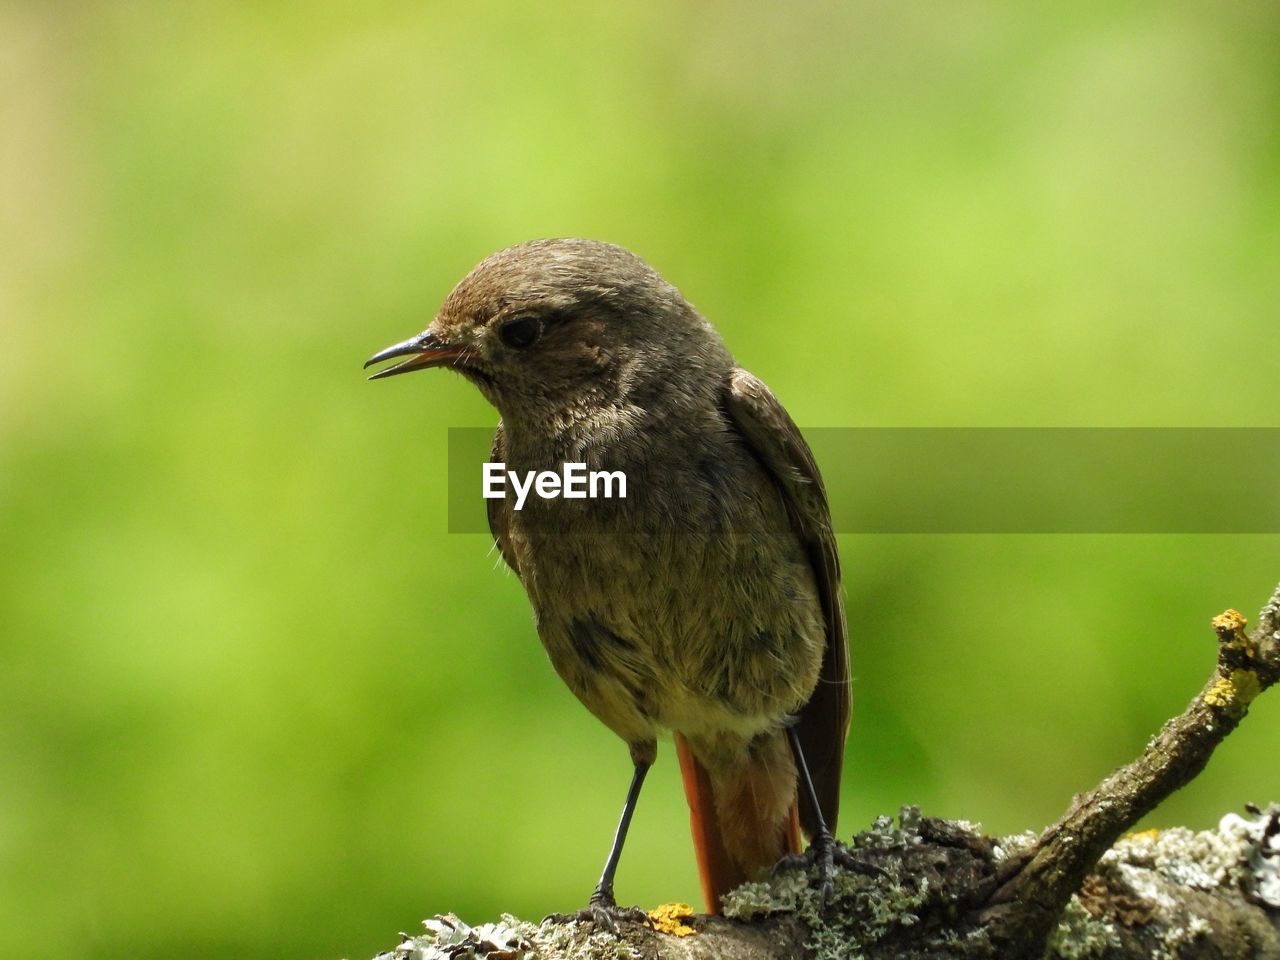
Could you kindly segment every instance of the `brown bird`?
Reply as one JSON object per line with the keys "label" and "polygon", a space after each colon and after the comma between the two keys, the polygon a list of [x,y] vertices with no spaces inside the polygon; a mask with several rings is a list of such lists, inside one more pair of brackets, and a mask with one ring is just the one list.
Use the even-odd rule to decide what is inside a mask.
{"label": "brown bird", "polygon": [[690,811],[695,849],[708,910],[717,912],[722,894],[800,850],[800,828],[812,840],[808,858],[820,865],[826,896],[830,886],[843,750],[850,714],[849,666],[838,557],[824,486],[810,450],[789,415],[763,382],[737,366],[714,328],[644,260],[619,247],[582,238],[521,243],[484,259],[451,292],[425,333],[375,354],[365,365],[407,356],[371,380],[435,366],[453,369],[475,384],[501,414],[491,457],[521,475],[583,462],[589,470],[623,471],[627,479],[626,499],[543,499],[531,495],[519,511],[510,499],[488,501],[490,527],[503,557],[519,577],[531,602],[538,634],[557,672],[585,706],[629,745],[634,774],[602,876],[583,915],[609,927],[620,914],[612,886],[623,842],[661,730],[673,731]]}

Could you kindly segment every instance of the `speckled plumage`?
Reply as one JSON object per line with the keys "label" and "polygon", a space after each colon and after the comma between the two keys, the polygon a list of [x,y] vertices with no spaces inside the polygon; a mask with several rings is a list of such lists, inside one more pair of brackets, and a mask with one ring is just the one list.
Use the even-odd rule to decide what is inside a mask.
{"label": "speckled plumage", "polygon": [[[482,261],[450,294],[428,331],[431,341],[462,348],[451,364],[476,384],[502,414],[492,456],[517,472],[558,468],[562,462],[585,462],[589,469],[625,471],[629,480],[626,500],[529,500],[520,512],[503,500],[489,500],[491,527],[503,557],[519,576],[531,602],[539,636],[558,674],[589,709],[627,743],[637,763],[652,763],[659,733],[666,728],[683,736],[710,777],[724,846],[747,877],[785,854],[797,774],[782,728],[795,717],[827,822],[834,828],[844,738],[849,716],[848,667],[838,562],[821,478],[798,429],[763,383],[737,367],[714,328],[646,263],[619,247],[587,240],[546,240],[517,245]],[[537,317],[540,337],[527,350],[506,346],[496,331],[516,317]]]}

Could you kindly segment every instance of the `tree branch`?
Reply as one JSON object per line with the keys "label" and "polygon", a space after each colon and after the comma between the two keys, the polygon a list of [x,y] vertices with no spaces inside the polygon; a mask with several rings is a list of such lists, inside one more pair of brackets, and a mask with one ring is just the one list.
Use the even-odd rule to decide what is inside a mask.
{"label": "tree branch", "polygon": [[1218,744],[1241,722],[1253,698],[1280,680],[1280,587],[1249,634],[1244,616],[1231,609],[1213,619],[1219,650],[1215,671],[1183,713],[1165,724],[1139,757],[1072,802],[1063,817],[1040,834],[997,840],[983,836],[971,824],[921,817],[915,808],[904,808],[897,823],[882,817],[848,847],[858,869],[839,871],[832,910],[821,910],[810,877],[795,871],[738,889],[725,898],[725,917],[662,915],[654,928],[623,923],[617,937],[584,924],[530,924],[510,918],[473,929],[452,916],[427,921],[427,935],[410,938],[378,960],[536,960],[595,960],[624,957],[675,959],[720,957],[761,960],[799,957],[922,960],[1081,958],[1120,960],[1166,956],[1280,958],[1280,805],[1225,817],[1217,830],[1196,834],[1180,829],[1118,838],[1171,793],[1197,776]]}
{"label": "tree branch", "polygon": [[1138,759],[1116,771],[1093,790],[1075,798],[1063,818],[1045,830],[1025,862],[1011,866],[983,915],[995,941],[1006,949],[1022,953],[1042,944],[1068,902],[1102,854],[1125,832],[1169,795],[1201,773],[1216,746],[1241,722],[1252,700],[1280,677],[1280,587],[1262,611],[1259,626],[1250,634],[1245,634],[1246,619],[1235,610],[1228,610],[1211,621],[1218,638],[1217,666],[1202,689],[1181,715],[1167,722]]}

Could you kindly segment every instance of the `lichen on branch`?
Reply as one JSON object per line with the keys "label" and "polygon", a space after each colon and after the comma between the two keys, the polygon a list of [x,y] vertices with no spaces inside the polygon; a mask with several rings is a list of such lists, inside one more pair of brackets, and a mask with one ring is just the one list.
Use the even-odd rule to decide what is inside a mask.
{"label": "lichen on branch", "polygon": [[1121,836],[1169,795],[1200,774],[1218,744],[1238,726],[1255,697],[1280,679],[1280,591],[1279,587],[1259,616],[1258,628],[1246,634],[1246,617],[1230,609],[1210,621],[1218,639],[1217,659],[1214,671],[1183,713],[1167,722],[1136,760],[1111,774],[1096,788],[1075,798],[1062,818],[1045,830],[1022,862],[1004,876],[986,911],[993,938],[1010,956],[1033,955],[1099,858]]}
{"label": "lichen on branch", "polygon": [[982,957],[1003,960],[1131,960],[1188,955],[1270,960],[1280,957],[1280,805],[1247,808],[1248,816],[1227,815],[1216,830],[1197,833],[1177,828],[1122,837],[1138,820],[1203,769],[1216,746],[1241,722],[1256,697],[1280,680],[1280,587],[1249,632],[1244,616],[1230,609],[1211,621],[1218,641],[1216,668],[1183,713],[1167,722],[1138,758],[1073,800],[1063,817],[1042,832],[998,840],[983,836],[973,824],[922,817],[916,808],[904,807],[897,821],[883,817],[849,843],[845,860],[856,868],[839,871],[830,908],[823,910],[812,876],[793,870],[732,892],[725,900],[725,916],[689,915],[683,905],[652,913],[650,924],[622,923],[616,936],[582,922],[531,924],[511,917],[473,928],[451,915],[428,920],[426,934],[408,938],[378,960],[676,960],[721,957],[737,960],[779,960],[807,956],[822,960],[963,960]]}

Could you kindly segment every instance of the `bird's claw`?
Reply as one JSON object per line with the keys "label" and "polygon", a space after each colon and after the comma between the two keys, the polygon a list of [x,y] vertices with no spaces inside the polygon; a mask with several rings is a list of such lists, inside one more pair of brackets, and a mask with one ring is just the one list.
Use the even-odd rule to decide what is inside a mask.
{"label": "bird's claw", "polygon": [[641,924],[652,927],[652,921],[646,912],[637,907],[619,907],[612,895],[598,891],[592,895],[587,906],[580,910],[572,913],[555,913],[544,918],[543,922],[561,923],[580,922],[592,924],[601,930],[617,936],[619,923],[626,922]]}
{"label": "bird's claw", "polygon": [[824,913],[829,909],[833,900],[835,867],[839,866],[855,872],[879,876],[883,871],[860,860],[843,844],[837,841],[828,833],[824,832],[813,838],[807,850],[800,854],[787,854],[778,861],[772,869],[773,877],[793,869],[816,870],[819,883],[820,906]]}

